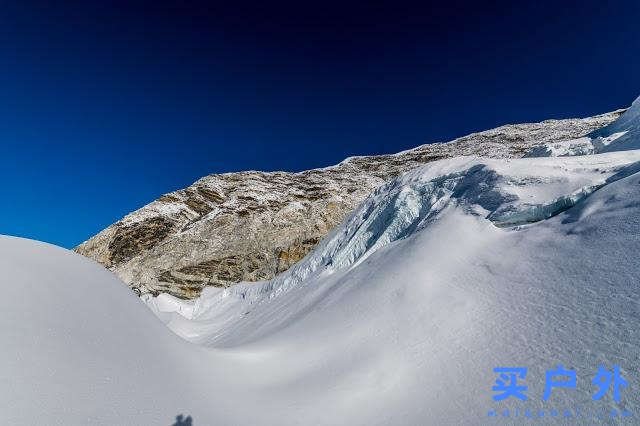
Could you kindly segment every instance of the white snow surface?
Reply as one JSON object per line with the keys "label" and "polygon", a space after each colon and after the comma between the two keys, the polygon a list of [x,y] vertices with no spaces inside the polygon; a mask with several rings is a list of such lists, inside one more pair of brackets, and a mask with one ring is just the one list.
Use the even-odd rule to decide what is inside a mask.
{"label": "white snow surface", "polygon": [[[380,188],[300,264],[270,282],[207,290],[198,300],[185,302],[165,294],[145,301],[178,334],[199,345],[227,351],[263,370],[268,383],[286,394],[287,419],[263,420],[295,424],[490,424],[486,411],[496,408],[580,409],[594,413],[611,407],[634,410],[640,400],[638,373],[640,326],[640,276],[635,255],[640,247],[640,150],[578,157],[499,160],[460,158],[430,164]],[[528,403],[492,401],[496,366],[527,366]],[[616,404],[609,394],[596,403],[590,399],[596,388],[590,383],[599,365],[618,365],[629,386],[622,390],[623,398]],[[545,371],[561,364],[578,372],[578,389],[554,391],[552,402],[542,403]],[[505,226],[512,219],[518,226]]]}
{"label": "white snow surface", "polygon": [[[579,409],[593,413],[610,408],[631,410],[636,419],[640,408],[640,271],[637,260],[640,244],[640,149],[591,155],[507,160],[463,157],[434,162],[410,172],[379,188],[299,264],[268,282],[242,284],[226,289],[209,288],[197,300],[185,301],[166,295],[142,298],[151,311],[112,274],[79,255],[47,244],[0,236],[0,267],[4,294],[0,300],[0,335],[4,345],[0,357],[0,411],[3,424],[117,425],[170,425],[177,414],[192,415],[194,425],[397,425],[506,424],[486,417],[490,409]],[[492,398],[497,366],[527,367],[528,402],[511,399],[495,403]],[[618,365],[627,384],[618,403],[609,391],[600,402],[590,398],[597,388],[590,382],[600,366]],[[545,371],[560,364],[577,372],[577,389],[554,388],[550,401],[542,401]],[[626,134],[632,134],[633,122],[626,121]]]}
{"label": "white snow surface", "polygon": [[640,96],[633,103],[630,108],[626,110],[622,116],[612,123],[600,129],[596,130],[584,137],[562,141],[558,141],[549,143],[544,143],[531,149],[525,156],[528,157],[546,157],[584,155],[599,153],[640,149]]}

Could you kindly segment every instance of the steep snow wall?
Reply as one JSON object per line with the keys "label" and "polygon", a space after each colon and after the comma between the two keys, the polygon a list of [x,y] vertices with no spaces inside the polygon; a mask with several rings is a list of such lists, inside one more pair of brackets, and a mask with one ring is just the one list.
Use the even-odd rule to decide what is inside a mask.
{"label": "steep snow wall", "polygon": [[632,105],[622,116],[612,123],[602,128],[595,131],[588,135],[592,140],[597,152],[609,152],[616,151],[640,149],[640,97],[634,101]]}

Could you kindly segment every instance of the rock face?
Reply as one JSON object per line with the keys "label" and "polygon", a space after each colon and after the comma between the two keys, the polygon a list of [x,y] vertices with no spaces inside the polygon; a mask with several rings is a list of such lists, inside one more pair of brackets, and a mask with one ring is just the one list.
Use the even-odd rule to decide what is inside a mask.
{"label": "rock face", "polygon": [[272,278],[302,259],[333,228],[337,225],[373,190],[389,180],[422,164],[439,159],[463,155],[476,155],[495,158],[520,158],[534,146],[579,138],[614,121],[625,111],[619,110],[607,114],[581,119],[549,120],[538,123],[508,125],[466,136],[447,143],[428,144],[393,155],[351,157],[335,166],[296,173],[248,171],[205,176],[187,188],[170,193],[128,215],[74,249],[110,269],[139,294],[150,293],[154,295],[164,292],[183,298],[196,298],[205,286],[229,286],[242,281],[259,281]]}

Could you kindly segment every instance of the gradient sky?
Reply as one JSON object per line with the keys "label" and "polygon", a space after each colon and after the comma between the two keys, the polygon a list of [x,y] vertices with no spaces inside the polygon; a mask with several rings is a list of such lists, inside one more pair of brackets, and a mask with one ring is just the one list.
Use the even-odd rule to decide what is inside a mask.
{"label": "gradient sky", "polygon": [[640,92],[640,1],[610,2],[443,2],[352,4],[341,2],[250,3],[236,2],[95,2],[25,2],[0,9],[0,177],[2,184],[0,233],[28,237],[71,247],[162,194],[186,186],[205,174],[251,169],[296,171],[333,164],[350,155],[398,152],[426,142],[442,141],[507,123],[593,115],[629,105]]}

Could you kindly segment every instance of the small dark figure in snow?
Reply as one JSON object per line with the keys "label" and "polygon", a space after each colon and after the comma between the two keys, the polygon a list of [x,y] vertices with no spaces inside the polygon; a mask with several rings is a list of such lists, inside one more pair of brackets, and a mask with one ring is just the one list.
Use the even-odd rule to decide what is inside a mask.
{"label": "small dark figure in snow", "polygon": [[192,417],[188,415],[185,419],[181,413],[180,415],[176,416],[176,422],[171,426],[192,426]]}

